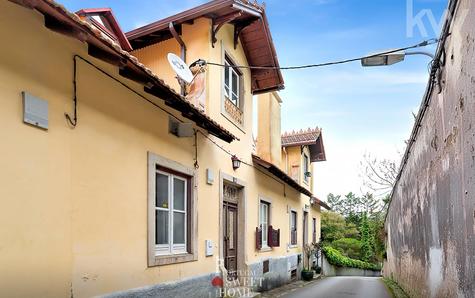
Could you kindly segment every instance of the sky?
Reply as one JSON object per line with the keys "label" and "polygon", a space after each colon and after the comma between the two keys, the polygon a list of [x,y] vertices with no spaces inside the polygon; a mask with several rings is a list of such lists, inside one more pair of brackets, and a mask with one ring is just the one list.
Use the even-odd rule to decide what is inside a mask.
{"label": "sky", "polygon": [[[317,126],[322,128],[327,161],[314,164],[315,194],[322,199],[326,199],[328,193],[340,194],[365,192],[362,183],[360,163],[365,152],[375,157],[393,159],[399,163],[405,148],[405,140],[409,138],[416,114],[427,84],[429,58],[425,56],[408,56],[404,62],[388,67],[362,68],[359,62],[331,67],[283,72],[286,88],[280,93],[283,100],[282,111],[282,131],[288,131]],[[280,65],[289,66],[324,62],[364,56],[370,53],[408,46],[430,38],[439,37],[440,23],[447,5],[447,0],[266,0],[266,9]],[[122,28],[125,32],[206,2],[201,0],[58,0],[73,12],[82,8],[111,7]],[[431,52],[436,51],[433,45],[424,49]]]}

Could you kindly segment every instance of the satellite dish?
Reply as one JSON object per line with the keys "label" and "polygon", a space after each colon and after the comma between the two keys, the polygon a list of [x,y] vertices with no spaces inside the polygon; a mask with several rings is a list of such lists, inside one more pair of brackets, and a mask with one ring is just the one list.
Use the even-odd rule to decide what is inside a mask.
{"label": "satellite dish", "polygon": [[172,53],[168,53],[167,57],[170,65],[177,75],[179,79],[180,79],[186,83],[189,84],[193,81],[194,77],[192,73],[186,64],[181,58],[176,55]]}

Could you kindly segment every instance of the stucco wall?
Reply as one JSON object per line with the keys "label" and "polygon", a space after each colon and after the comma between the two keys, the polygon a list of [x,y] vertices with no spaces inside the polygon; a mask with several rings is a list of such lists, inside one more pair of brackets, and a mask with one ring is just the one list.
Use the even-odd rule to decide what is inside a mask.
{"label": "stucco wall", "polygon": [[436,85],[421,128],[410,154],[407,164],[395,188],[386,223],[388,238],[388,259],[384,267],[384,275],[392,277],[413,297],[475,297],[475,121],[475,20],[474,16],[475,2],[468,0],[461,0],[459,4],[446,46],[447,60],[441,79],[442,89],[440,94]]}
{"label": "stucco wall", "polygon": [[[143,92],[143,87],[120,77],[116,68],[88,56],[86,47],[83,43],[50,31],[44,27],[44,19],[40,14],[3,0],[0,4],[0,34],[6,42],[0,48],[0,137],[2,141],[0,148],[0,179],[2,183],[0,190],[0,269],[0,297],[88,297],[214,273],[219,255],[220,188],[217,179],[221,171],[245,182],[246,201],[246,263],[250,264],[271,256],[291,255],[301,251],[300,247],[288,249],[286,245],[290,238],[288,206],[298,209],[301,221],[302,208],[309,200],[293,189],[245,164],[234,172],[229,155],[198,134],[198,159],[200,167],[198,171],[198,261],[147,268],[147,152],[152,152],[192,168],[194,160],[194,138],[176,138],[168,133],[168,115],[156,108],[84,62],[78,61],[78,125],[73,130],[66,121],[63,114],[72,112],[73,84],[73,54],[79,54],[169,111],[162,101]],[[253,236],[259,219],[257,209],[260,195],[273,201],[272,225],[281,229],[281,247],[265,252],[256,252]],[[226,148],[251,163],[252,96],[248,93],[245,130],[241,131],[221,115],[217,107],[210,108],[211,115],[242,139],[229,145],[212,138]],[[45,131],[22,123],[22,90],[49,101],[49,130]],[[221,87],[213,85],[220,82],[220,71],[210,75],[211,98],[220,97]],[[212,240],[215,246],[213,257],[205,257],[204,240]],[[215,176],[215,184],[206,185],[206,169],[211,169]],[[222,28],[219,34],[225,34],[229,44],[232,40],[230,28]],[[309,233],[312,215],[319,219],[319,208],[313,208],[309,217]],[[299,223],[299,245],[301,245],[302,225]],[[216,47],[212,55],[220,55],[221,51]],[[242,61],[242,54],[235,54]]]}

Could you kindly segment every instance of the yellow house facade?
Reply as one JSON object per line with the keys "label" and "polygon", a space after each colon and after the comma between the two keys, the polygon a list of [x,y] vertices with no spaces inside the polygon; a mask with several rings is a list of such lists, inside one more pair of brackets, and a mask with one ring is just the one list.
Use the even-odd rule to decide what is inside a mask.
{"label": "yellow house facade", "polygon": [[[85,297],[98,296],[214,297],[253,277],[252,291],[266,290],[298,278],[303,265],[302,246],[320,239],[320,207],[327,206],[312,195],[314,184],[312,163],[325,160],[321,129],[314,129],[280,134],[280,107],[283,101],[277,93],[283,86],[282,76],[278,70],[261,71],[236,67],[263,64],[278,66],[263,8],[244,1],[214,1],[123,35],[110,10],[86,10],[73,14],[49,0],[13,0],[0,2],[0,31],[5,43],[0,49],[1,157],[0,222],[0,297]],[[222,65],[197,64],[196,78],[202,85],[181,88],[167,60],[168,52],[181,56],[190,64],[200,59]],[[253,119],[253,100],[257,100],[258,119]],[[258,120],[257,140],[253,138],[252,126]],[[227,281],[221,289],[219,279]],[[256,36],[265,43],[255,43]],[[237,168],[232,157],[241,163]]]}

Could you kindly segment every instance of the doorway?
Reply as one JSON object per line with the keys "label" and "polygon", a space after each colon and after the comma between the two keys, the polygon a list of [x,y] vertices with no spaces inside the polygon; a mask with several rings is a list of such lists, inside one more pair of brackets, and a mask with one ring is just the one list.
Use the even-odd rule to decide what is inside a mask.
{"label": "doorway", "polygon": [[228,273],[228,279],[237,279],[237,275],[238,243],[238,205],[230,202],[224,201],[223,204],[223,243],[224,261],[224,265]]}

